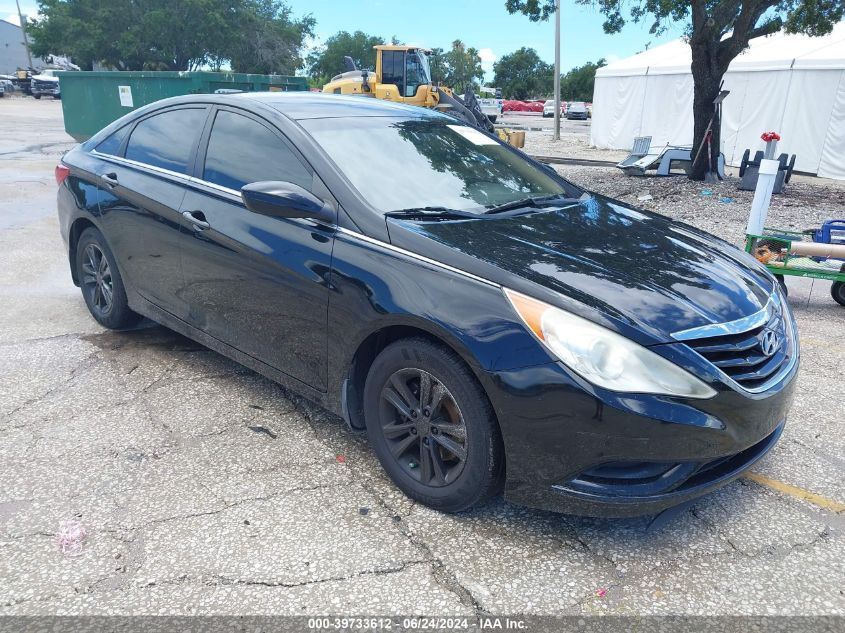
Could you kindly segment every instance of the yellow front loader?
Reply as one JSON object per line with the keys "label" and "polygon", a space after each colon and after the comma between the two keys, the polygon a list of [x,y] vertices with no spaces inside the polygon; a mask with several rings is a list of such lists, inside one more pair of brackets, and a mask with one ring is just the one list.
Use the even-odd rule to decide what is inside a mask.
{"label": "yellow front loader", "polygon": [[398,45],[376,45],[376,71],[359,70],[351,58],[345,57],[346,71],[334,77],[323,88],[324,93],[368,96],[423,107],[437,109],[478,128],[494,134],[520,148],[525,135],[511,133],[505,130],[495,130],[492,123],[482,111],[473,92],[468,89],[462,100],[449,88],[432,83],[429,61],[430,50],[417,47]]}

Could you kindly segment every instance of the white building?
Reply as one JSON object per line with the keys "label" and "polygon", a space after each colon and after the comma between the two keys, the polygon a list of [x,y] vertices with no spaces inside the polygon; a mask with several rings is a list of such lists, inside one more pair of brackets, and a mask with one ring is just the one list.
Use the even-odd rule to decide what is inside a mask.
{"label": "white building", "polygon": [[[749,48],[732,62],[724,78],[725,88],[732,91],[723,104],[722,149],[729,164],[738,165],[746,148],[755,151],[764,147],[759,135],[765,131],[777,131],[782,138],[777,150],[797,155],[795,169],[827,177],[845,180],[845,23],[839,23],[830,35],[818,38],[780,33],[753,40]],[[653,136],[652,148],[668,144],[691,145],[693,136],[691,54],[689,45],[680,39],[600,68],[596,74],[591,143],[600,148],[629,149],[636,136]]]}
{"label": "white building", "polygon": [[[0,74],[11,74],[19,68],[27,69],[29,65],[22,28],[5,20],[0,19]],[[44,64],[43,60],[37,58],[33,58],[33,64],[37,67],[42,67]]]}

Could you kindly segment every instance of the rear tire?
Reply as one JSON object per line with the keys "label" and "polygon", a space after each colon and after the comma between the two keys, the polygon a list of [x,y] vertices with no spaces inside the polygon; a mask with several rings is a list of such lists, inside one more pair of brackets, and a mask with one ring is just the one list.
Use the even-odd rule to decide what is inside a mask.
{"label": "rear tire", "polygon": [[34,95],[33,95],[36,100],[40,100],[42,95],[38,94]]}
{"label": "rear tire", "polygon": [[845,306],[845,282],[837,281],[832,284],[831,289],[831,295],[834,300],[840,305]]}
{"label": "rear tire", "polygon": [[95,228],[88,228],[82,233],[77,244],[75,256],[76,273],[85,302],[91,314],[98,323],[110,329],[123,329],[135,324],[140,317],[129,308],[124,285],[112,253],[100,231]]}
{"label": "rear tire", "polygon": [[458,512],[483,502],[500,491],[504,473],[504,452],[499,428],[489,401],[474,376],[458,356],[449,350],[422,338],[398,340],[386,347],[373,362],[366,380],[363,402],[369,440],[384,469],[397,486],[410,498],[442,512]]}

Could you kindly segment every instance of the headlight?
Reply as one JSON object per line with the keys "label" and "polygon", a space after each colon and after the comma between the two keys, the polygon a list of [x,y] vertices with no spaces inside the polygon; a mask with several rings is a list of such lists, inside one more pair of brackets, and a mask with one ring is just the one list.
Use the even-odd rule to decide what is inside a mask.
{"label": "headlight", "polygon": [[716,391],[688,372],[644,347],[608,329],[582,318],[506,288],[505,293],[517,313],[536,337],[565,365],[590,382],[603,388],[619,392],[659,394],[703,399],[715,397]]}

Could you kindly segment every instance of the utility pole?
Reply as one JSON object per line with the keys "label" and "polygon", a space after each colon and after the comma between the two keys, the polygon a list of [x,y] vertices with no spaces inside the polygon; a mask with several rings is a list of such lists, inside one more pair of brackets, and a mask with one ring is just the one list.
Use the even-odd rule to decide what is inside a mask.
{"label": "utility pole", "polygon": [[560,111],[561,107],[560,94],[560,0],[555,0],[555,50],[554,81],[555,104],[554,121],[554,131],[553,140],[560,140]]}
{"label": "utility pole", "polygon": [[19,0],[16,0],[17,9],[19,17],[20,24],[22,31],[26,51],[28,59],[29,68],[32,68],[32,61],[28,39],[26,32],[26,24],[20,8]]}

